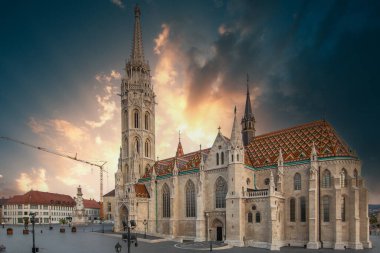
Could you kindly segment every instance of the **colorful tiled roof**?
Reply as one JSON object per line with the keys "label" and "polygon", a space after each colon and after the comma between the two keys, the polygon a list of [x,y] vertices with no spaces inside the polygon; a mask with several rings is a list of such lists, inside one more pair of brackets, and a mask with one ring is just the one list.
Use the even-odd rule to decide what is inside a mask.
{"label": "colorful tiled roof", "polygon": [[[157,176],[161,176],[169,174],[171,174],[174,167],[174,162],[176,158],[178,171],[180,172],[190,170],[195,168],[199,168],[201,154],[201,152],[204,160],[207,156],[210,150],[210,148],[207,149],[204,149],[200,151],[190,152],[192,153],[185,154],[179,157],[173,157],[162,160],[155,162],[154,167]],[[152,172],[152,168],[150,168],[145,174],[142,178],[149,178]]]}
{"label": "colorful tiled roof", "polygon": [[75,202],[73,198],[71,196],[62,194],[52,193],[47,192],[35,191],[31,190],[23,195],[16,195],[8,200],[6,204],[23,204],[44,205],[52,205],[71,206],[75,206]]}
{"label": "colorful tiled roof", "polygon": [[102,196],[105,197],[114,197],[115,195],[115,189],[113,189],[113,190]]}
{"label": "colorful tiled roof", "polygon": [[96,209],[100,209],[100,203],[96,201],[93,199],[83,199],[83,203],[85,208]]}
{"label": "colorful tiled roof", "polygon": [[149,198],[150,197],[145,185],[143,184],[137,183],[139,184],[135,184],[135,189],[136,197],[147,198]]}
{"label": "colorful tiled roof", "polygon": [[343,156],[356,157],[356,155],[344,141],[339,136],[331,125],[327,122],[323,120],[317,121],[286,129],[269,133],[255,137],[250,144],[245,147],[246,154],[245,159],[245,164],[255,167],[261,167],[269,165],[277,164],[279,154],[279,150],[281,147],[283,156],[284,162],[288,162],[309,159],[311,151],[312,143],[314,142],[318,155],[318,157],[328,157]]}

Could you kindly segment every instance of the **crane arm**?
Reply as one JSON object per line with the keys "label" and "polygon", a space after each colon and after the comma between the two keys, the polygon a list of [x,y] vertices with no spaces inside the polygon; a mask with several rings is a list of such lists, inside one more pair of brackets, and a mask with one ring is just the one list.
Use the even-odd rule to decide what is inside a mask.
{"label": "crane arm", "polygon": [[78,159],[76,153],[75,157],[66,154],[62,154],[56,151],[51,150],[43,147],[33,145],[19,140],[8,137],[2,136],[0,136],[0,140],[1,139],[8,141],[17,143],[23,145],[42,151],[52,154],[69,159],[74,160],[79,162],[84,163],[89,165],[98,167],[99,169],[105,172],[108,172],[102,167],[107,163],[106,161],[102,161],[102,164],[99,164],[88,161],[82,159]]}

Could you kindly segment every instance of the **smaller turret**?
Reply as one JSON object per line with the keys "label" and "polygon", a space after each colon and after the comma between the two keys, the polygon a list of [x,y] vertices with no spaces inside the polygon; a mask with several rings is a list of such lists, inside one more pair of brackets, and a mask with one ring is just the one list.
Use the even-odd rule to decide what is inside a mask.
{"label": "smaller turret", "polygon": [[246,99],[245,110],[244,115],[241,121],[243,142],[245,146],[249,144],[251,140],[255,137],[255,119],[253,114],[252,109],[250,98],[249,87],[249,77],[247,73],[247,90]]}

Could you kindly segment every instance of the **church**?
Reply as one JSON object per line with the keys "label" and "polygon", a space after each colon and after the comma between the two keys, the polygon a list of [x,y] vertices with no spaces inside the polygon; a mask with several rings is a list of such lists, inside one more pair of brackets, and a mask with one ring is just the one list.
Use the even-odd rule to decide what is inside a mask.
{"label": "church", "polygon": [[327,121],[321,120],[261,135],[255,133],[255,118],[252,110],[248,85],[243,119],[237,119],[235,106],[233,119],[224,119],[232,122],[232,132],[226,136],[220,130],[215,132],[215,138],[213,146],[189,153],[185,153],[180,140],[174,157],[155,161],[155,95],[151,81],[149,64],[144,57],[141,26],[141,10],[137,5],[134,10],[135,20],[131,55],[125,66],[125,73],[121,83],[121,146],[118,167],[115,177],[115,231],[122,231],[125,223],[129,220],[135,220],[137,225],[135,230],[176,240],[206,241],[211,240],[223,241],[231,245],[242,247],[249,246],[277,250],[284,246],[298,246],[313,249],[326,248],[343,249],[347,248],[360,249],[372,247],[369,237],[368,192],[361,174],[361,161]]}

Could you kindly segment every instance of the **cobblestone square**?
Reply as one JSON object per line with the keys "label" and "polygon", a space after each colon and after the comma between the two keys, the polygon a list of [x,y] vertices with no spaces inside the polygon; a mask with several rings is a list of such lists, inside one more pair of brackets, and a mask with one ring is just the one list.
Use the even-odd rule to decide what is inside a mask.
{"label": "cobblestone square", "polygon": [[[66,253],[70,252],[75,253],[94,253],[115,252],[114,246],[118,241],[122,246],[122,252],[127,252],[126,243],[121,240],[121,235],[110,233],[111,225],[105,225],[104,228],[106,233],[102,233],[103,225],[95,225],[78,228],[76,233],[72,233],[69,227],[65,227],[67,232],[60,234],[58,225],[54,225],[54,230],[49,230],[47,226],[36,225],[36,245],[41,253],[45,253],[49,252],[56,253]],[[148,239],[141,239],[138,243],[138,247],[131,245],[131,252],[151,253],[161,252],[170,253],[179,252],[177,253],[196,252],[207,252],[207,249],[200,250],[197,243],[194,250],[187,245],[185,249],[176,247],[179,242],[158,240],[156,237],[148,237]],[[6,235],[6,229],[10,226],[5,226],[5,228],[0,228],[0,243],[6,246],[6,253],[28,253],[32,252],[32,233],[24,236],[22,233],[23,226],[12,226],[14,232],[12,236]],[[228,252],[271,252],[269,250],[247,247],[249,248],[225,248],[223,247],[219,249],[214,247],[213,251]],[[370,236],[374,247],[369,250],[358,251],[352,250],[345,250],[345,252],[357,252],[374,253],[379,252],[380,246],[380,236]],[[292,253],[307,252],[316,252],[316,250],[309,250],[301,248],[291,247],[282,247],[280,252]],[[337,252],[330,249],[321,249],[317,252]]]}

